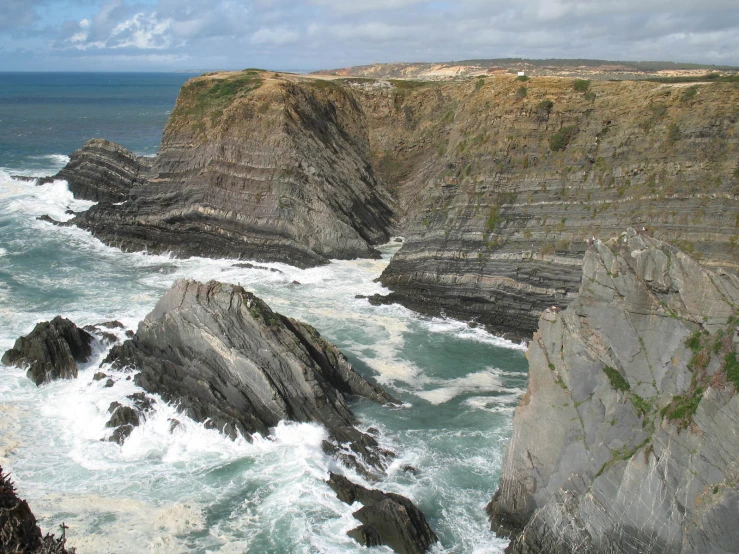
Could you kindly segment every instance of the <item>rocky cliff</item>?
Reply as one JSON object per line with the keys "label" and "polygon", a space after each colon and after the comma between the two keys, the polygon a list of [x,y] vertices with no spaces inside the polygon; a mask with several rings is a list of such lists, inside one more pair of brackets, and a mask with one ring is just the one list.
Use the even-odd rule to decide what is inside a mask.
{"label": "rocky cliff", "polygon": [[632,230],[607,242],[596,241],[585,254],[580,294],[566,310],[545,310],[527,353],[530,365],[529,386],[513,418],[513,434],[506,453],[500,485],[488,509],[496,530],[514,535],[509,552],[734,553],[739,540],[739,439],[739,391],[738,332],[739,280],[734,275],[705,269],[677,248]]}
{"label": "rocky cliff", "polygon": [[678,245],[706,266],[738,269],[739,168],[737,162],[739,89],[734,82],[663,83],[593,81],[548,77],[519,78],[503,74],[439,82],[303,76],[249,71],[208,75],[189,81],[183,88],[146,182],[132,187],[123,205],[99,204],[74,220],[109,244],[153,251],[285,261],[300,266],[324,263],[327,259],[377,255],[372,246],[387,239],[390,231],[403,233],[406,241],[382,276],[382,283],[393,290],[392,298],[422,312],[475,320],[519,338],[532,334],[542,310],[551,305],[564,307],[577,295],[583,255],[589,239],[608,237],[629,225],[649,228],[653,235]]}
{"label": "rocky cliff", "polygon": [[[369,161],[369,144],[364,115],[355,98],[338,88],[301,86],[252,71],[239,74],[207,75],[185,83],[164,133],[160,150],[148,169],[143,183],[134,182],[122,205],[102,203],[75,218],[75,224],[89,230],[104,242],[130,249],[214,257],[237,257],[268,261],[280,261],[303,267],[326,263],[329,258],[373,257],[379,255],[372,245],[387,241],[392,225],[394,200],[377,180]],[[118,176],[131,175],[140,158],[88,143],[59,175],[79,182],[98,170],[104,180],[108,167],[119,167]]]}
{"label": "rocky cliff", "polygon": [[205,284],[180,279],[159,301],[152,312],[141,322],[134,337],[111,350],[107,360],[122,368],[130,366],[140,371],[134,380],[147,391],[160,394],[165,400],[177,403],[190,417],[214,427],[233,437],[239,433],[247,438],[256,432],[265,436],[282,420],[321,423],[337,445],[325,445],[327,449],[350,461],[342,450],[347,445],[373,467],[383,468],[382,453],[374,438],[354,428],[355,419],[347,404],[348,396],[357,395],[382,403],[398,403],[391,396],[356,373],[341,352],[321,338],[317,331],[308,325],[274,312],[261,300],[241,287],[212,281]]}

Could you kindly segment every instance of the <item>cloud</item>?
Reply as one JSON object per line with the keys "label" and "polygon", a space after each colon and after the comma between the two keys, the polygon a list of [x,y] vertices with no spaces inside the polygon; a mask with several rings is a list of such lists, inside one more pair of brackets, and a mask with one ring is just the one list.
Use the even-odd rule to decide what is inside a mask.
{"label": "cloud", "polygon": [[[739,65],[739,14],[735,0],[631,0],[604,3],[587,0],[292,0],[49,0],[2,0],[4,13],[0,23],[0,49],[7,52],[19,49],[36,52],[40,63],[56,51],[71,61],[77,52],[81,64],[88,63],[89,56],[145,56],[158,52],[161,58],[149,58],[141,65],[149,68],[155,59],[206,69],[261,67],[318,69],[387,61],[444,61],[475,58],[518,57],[575,57],[619,60],[658,59]],[[0,70],[11,64],[0,56]]]}
{"label": "cloud", "polygon": [[251,37],[251,42],[254,44],[261,44],[284,45],[294,43],[298,41],[300,37],[300,34],[292,30],[281,27],[279,28],[262,28],[255,32]]}

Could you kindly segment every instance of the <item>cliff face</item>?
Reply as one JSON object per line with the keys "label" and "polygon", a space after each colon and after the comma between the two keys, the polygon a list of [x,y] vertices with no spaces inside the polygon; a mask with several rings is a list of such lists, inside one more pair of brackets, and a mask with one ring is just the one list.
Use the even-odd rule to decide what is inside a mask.
{"label": "cliff face", "polygon": [[592,82],[550,77],[521,80],[508,75],[440,82],[301,76],[248,71],[199,77],[185,84],[164,134],[162,146],[143,184],[133,183],[123,205],[99,204],[74,220],[108,243],[134,249],[283,261],[302,266],[325,263],[327,259],[377,255],[372,246],[387,239],[390,232],[401,232],[407,239],[380,279],[393,291],[392,298],[421,312],[474,319],[515,338],[530,337],[544,308],[567,305],[577,294],[587,239],[610,236],[627,226],[648,227],[654,236],[678,245],[705,265],[737,270],[739,169],[737,163],[739,88],[733,83],[666,84],[642,82]]}
{"label": "cliff face", "polygon": [[[737,223],[739,179],[736,163],[739,89],[731,84],[710,84],[692,87],[633,82],[578,84],[570,79],[536,78],[524,82],[507,76],[452,84],[422,83],[410,91],[388,92],[384,104],[376,93],[370,109],[378,130],[372,134],[377,166],[387,181],[398,183],[406,241],[382,276],[382,282],[394,291],[393,297],[421,311],[469,317],[524,337],[535,329],[538,316],[546,306],[569,304],[579,288],[582,258],[588,238],[610,236],[627,226],[648,227],[654,235],[677,244],[707,265],[737,268]],[[394,118],[396,132],[384,132]]]}
{"label": "cliff face", "polygon": [[132,187],[123,205],[101,204],[76,218],[75,222],[105,242],[126,248],[191,255],[241,257],[266,261],[283,261],[299,266],[319,265],[331,258],[371,257],[379,255],[372,245],[388,240],[393,216],[393,199],[376,179],[368,160],[369,145],[362,111],[352,97],[337,87],[299,86],[254,72],[204,76],[185,83],[164,133],[162,145],[145,182]]}
{"label": "cliff face", "polygon": [[584,257],[582,286],[578,297],[565,311],[544,311],[527,354],[530,364],[529,387],[514,415],[513,434],[505,458],[500,486],[488,508],[495,530],[514,534],[510,552],[734,552],[739,538],[736,522],[739,517],[739,439],[739,377],[737,319],[739,280],[733,275],[706,270],[682,252],[661,241],[631,232],[618,238],[593,244]]}

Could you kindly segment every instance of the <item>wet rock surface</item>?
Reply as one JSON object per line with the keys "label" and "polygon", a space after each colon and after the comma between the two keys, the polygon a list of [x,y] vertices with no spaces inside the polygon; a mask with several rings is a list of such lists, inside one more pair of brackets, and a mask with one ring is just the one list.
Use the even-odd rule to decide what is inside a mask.
{"label": "wet rock surface", "polygon": [[308,325],[274,312],[261,300],[241,287],[212,281],[206,284],[180,279],[160,300],[152,312],[140,324],[134,338],[113,348],[107,360],[120,368],[132,366],[140,370],[135,381],[149,392],[158,393],[167,401],[177,402],[188,415],[198,421],[205,421],[233,438],[239,433],[248,438],[256,432],[266,436],[281,419],[324,424],[336,445],[349,445],[350,451],[375,468],[383,468],[383,452],[373,437],[354,428],[355,419],[347,404],[347,398],[356,395],[381,403],[397,403],[395,399],[357,374],[341,352],[323,339],[317,331]]}
{"label": "wet rock surface", "polygon": [[36,325],[30,334],[17,340],[14,347],[5,352],[2,358],[2,364],[20,367],[29,366],[27,375],[37,386],[59,378],[77,378],[78,370],[77,362],[82,363],[88,361],[92,353],[91,345],[94,339],[87,331],[79,328],[68,319],[58,316],[50,322],[42,322]]}
{"label": "wet rock surface", "polygon": [[707,270],[675,247],[631,229],[614,240],[593,242],[584,258],[582,284],[577,298],[564,310],[546,309],[528,349],[529,387],[514,415],[512,437],[506,452],[499,488],[488,507],[494,530],[513,537],[508,553],[577,552],[727,553],[736,550],[738,511],[736,484],[739,470],[739,395],[737,316],[739,281],[732,273]]}
{"label": "wet rock surface", "polygon": [[363,524],[346,533],[364,546],[372,546],[387,545],[399,554],[423,554],[434,544],[438,542],[438,538],[428,524],[424,515],[408,498],[394,493],[386,493],[376,489],[369,489],[353,483],[343,476],[331,473],[328,483],[340,500],[350,505],[357,501],[364,505],[352,514]]}
{"label": "wet rock surface", "polygon": [[44,536],[39,528],[35,517],[26,501],[18,498],[13,484],[9,477],[0,466],[0,552],[6,553],[51,554],[75,554],[75,548],[66,548],[64,535],[58,539],[48,534]]}

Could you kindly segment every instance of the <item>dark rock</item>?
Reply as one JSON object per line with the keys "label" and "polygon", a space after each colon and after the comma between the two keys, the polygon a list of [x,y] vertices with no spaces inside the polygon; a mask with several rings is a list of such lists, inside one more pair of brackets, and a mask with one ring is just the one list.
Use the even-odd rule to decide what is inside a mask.
{"label": "dark rock", "polygon": [[93,377],[94,382],[95,381],[98,381],[108,377],[104,372],[96,372]]}
{"label": "dark rock", "polygon": [[175,418],[171,418],[167,420],[170,423],[169,428],[170,433],[171,433],[176,429],[182,425],[180,421]]}
{"label": "dark rock", "polygon": [[109,407],[108,412],[112,414],[110,420],[106,423],[106,427],[117,427],[123,425],[127,425],[138,426],[140,423],[139,415],[135,409],[129,406],[122,405],[118,402],[112,402]]}
{"label": "dark rock", "polygon": [[39,221],[43,221],[58,226],[67,226],[70,224],[56,220],[45,214],[36,218]]}
{"label": "dark rock", "polygon": [[115,442],[120,445],[122,445],[132,432],[134,428],[134,426],[130,424],[125,424],[115,428],[111,436],[108,440],[111,442]]}
{"label": "dark rock", "polygon": [[291,284],[294,285],[301,285],[301,283],[299,281],[295,280],[293,280]]}
{"label": "dark rock", "polygon": [[128,338],[132,338],[135,334],[134,331],[129,329],[130,330],[126,330],[125,334]]}
{"label": "dark rock", "polygon": [[30,334],[17,340],[13,348],[5,352],[2,358],[2,363],[6,365],[14,365],[18,367],[29,366],[27,375],[38,385],[60,378],[75,378],[78,373],[77,362],[87,362],[92,353],[91,343],[94,339],[91,335],[67,319],[58,316],[50,322],[38,323]]}
{"label": "dark rock", "polygon": [[123,329],[124,325],[119,321],[115,320],[112,321],[104,322],[95,325],[99,327],[103,327],[109,329]]}
{"label": "dark rock", "polygon": [[328,343],[310,326],[274,312],[261,300],[241,287],[212,281],[205,284],[180,279],[140,324],[134,339],[112,349],[108,359],[120,368],[133,366],[140,370],[135,381],[148,391],[161,394],[167,401],[177,402],[188,415],[199,421],[209,421],[212,426],[234,437],[239,433],[247,437],[254,433],[266,435],[280,420],[313,421],[325,425],[333,439],[342,444],[350,444],[353,451],[374,467],[383,467],[383,454],[373,438],[353,428],[354,418],[346,403],[348,396],[359,395],[381,403],[397,403],[395,399],[357,374],[338,349]]}
{"label": "dark rock", "polygon": [[416,468],[410,465],[406,465],[402,468],[405,473],[408,473],[414,476],[417,476],[419,472]]}
{"label": "dark rock", "polygon": [[43,536],[36,519],[26,501],[18,498],[13,484],[0,466],[0,552],[11,554],[19,553],[38,554],[74,554],[75,549],[65,547],[66,539],[63,531],[61,538],[57,539],[52,535]]}
{"label": "dark rock", "polygon": [[263,270],[278,273],[283,273],[282,271],[276,268],[271,268],[266,266],[256,265],[248,262],[246,263],[237,263],[232,265],[232,267]]}
{"label": "dark rock", "polygon": [[107,388],[113,387],[115,383],[113,380],[113,379],[108,378],[104,386]]}
{"label": "dark rock", "polygon": [[396,238],[395,237],[394,242],[398,243],[402,243],[403,241],[403,239],[401,238]]}
{"label": "dark rock", "polygon": [[33,182],[37,180],[39,178],[35,177],[18,175],[11,175],[11,179],[26,182]]}
{"label": "dark rock", "polygon": [[57,175],[39,180],[40,185],[56,180],[66,180],[70,190],[76,198],[111,203],[125,200],[132,188],[141,185],[146,179],[152,163],[152,158],[139,157],[121,146],[103,139],[91,139],[86,142],[84,146],[73,153],[67,165]]}
{"label": "dark rock", "polygon": [[328,484],[336,493],[340,500],[350,505],[358,501],[364,506],[352,515],[364,524],[346,533],[362,544],[368,546],[387,545],[399,554],[423,554],[434,544],[438,542],[438,538],[428,524],[424,515],[409,499],[394,493],[386,493],[376,489],[367,489],[353,483],[341,475],[330,473]]}

